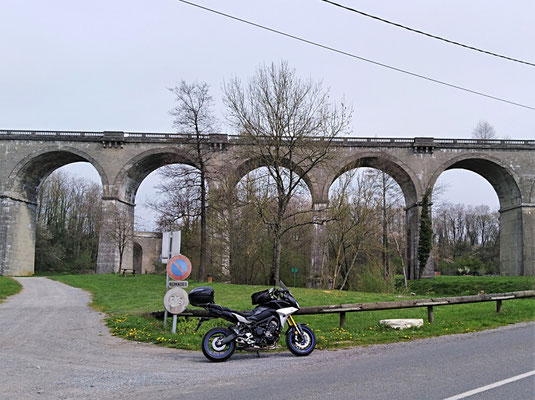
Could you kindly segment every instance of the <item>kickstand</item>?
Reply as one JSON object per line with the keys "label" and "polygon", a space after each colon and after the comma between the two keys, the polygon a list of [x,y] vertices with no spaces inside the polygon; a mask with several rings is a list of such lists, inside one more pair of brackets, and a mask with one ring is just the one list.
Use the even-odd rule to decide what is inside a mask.
{"label": "kickstand", "polygon": [[256,351],[257,355],[257,358],[261,358],[260,357],[259,351]]}

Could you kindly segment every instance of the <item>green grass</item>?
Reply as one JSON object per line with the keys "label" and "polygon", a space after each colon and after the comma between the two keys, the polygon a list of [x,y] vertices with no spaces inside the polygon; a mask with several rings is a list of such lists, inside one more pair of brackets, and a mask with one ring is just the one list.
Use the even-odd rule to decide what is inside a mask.
{"label": "green grass", "polygon": [[[486,293],[501,293],[514,291],[531,290],[535,289],[535,277],[521,276],[505,276],[489,277],[467,276],[440,276],[429,279],[423,279],[409,282],[409,289],[417,294],[426,295],[454,296],[467,295],[474,295],[483,291]],[[402,286],[402,277],[396,280],[398,286]]]}
{"label": "green grass", "polygon": [[15,280],[11,278],[2,276],[0,276],[0,303],[6,298],[17,293],[22,289],[22,285]]}
{"label": "green grass", "polygon": [[[435,324],[425,323],[422,328],[399,331],[379,326],[379,320],[390,318],[423,318],[426,322],[427,314],[427,308],[348,313],[344,329],[338,328],[339,320],[338,314],[326,315],[297,315],[296,320],[307,324],[315,331],[318,341],[318,348],[332,348],[410,340],[447,334],[471,332],[535,319],[535,299],[503,301],[503,311],[497,315],[495,302],[462,305],[435,307]],[[52,278],[70,285],[86,289],[93,294],[92,306],[108,314],[107,322],[113,335],[135,340],[155,343],[178,348],[199,350],[202,336],[209,328],[220,325],[227,326],[227,322],[219,319],[205,322],[197,334],[193,332],[197,322],[196,318],[185,319],[179,318],[176,336],[163,328],[163,322],[150,317],[147,313],[163,309],[163,298],[165,291],[165,277],[154,275],[144,275],[133,277],[124,277],[116,275],[60,275]],[[302,306],[400,300],[415,297],[411,296],[401,298],[395,294],[384,294],[353,292],[346,292],[298,288],[291,290]],[[213,283],[217,303],[239,310],[251,308],[250,296],[253,292],[265,289],[265,286],[247,286]],[[205,284],[191,282],[188,290]]]}

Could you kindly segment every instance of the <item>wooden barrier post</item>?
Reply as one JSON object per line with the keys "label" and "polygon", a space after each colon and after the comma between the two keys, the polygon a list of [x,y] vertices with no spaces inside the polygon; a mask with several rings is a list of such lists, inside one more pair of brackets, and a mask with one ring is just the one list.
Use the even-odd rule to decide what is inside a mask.
{"label": "wooden barrier post", "polygon": [[428,312],[428,321],[429,323],[433,323],[434,321],[434,313],[433,306],[427,306]]}
{"label": "wooden barrier post", "polygon": [[499,313],[502,311],[502,300],[497,300],[496,303],[496,312]]}
{"label": "wooden barrier post", "polygon": [[341,327],[345,326],[346,320],[346,312],[340,312],[340,323],[339,321],[340,327]]}

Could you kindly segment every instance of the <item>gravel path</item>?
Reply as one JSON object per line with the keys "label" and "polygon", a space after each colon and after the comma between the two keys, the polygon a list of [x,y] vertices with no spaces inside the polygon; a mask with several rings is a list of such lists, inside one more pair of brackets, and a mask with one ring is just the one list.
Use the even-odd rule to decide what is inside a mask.
{"label": "gravel path", "polygon": [[[260,369],[256,354],[246,353],[235,353],[231,362],[214,364],[207,361],[201,352],[176,350],[112,337],[103,321],[105,315],[92,310],[88,305],[91,296],[86,292],[46,278],[16,278],[24,286],[23,290],[0,305],[0,399],[111,399],[115,398],[144,399],[162,390],[185,394],[200,391],[204,385],[225,385],[230,379],[255,375]],[[303,361],[286,352],[263,354],[262,371],[294,365],[303,365]],[[308,363],[315,361],[309,356]]]}
{"label": "gravel path", "polygon": [[[388,362],[399,352],[410,355],[427,346],[433,348],[438,344],[454,344],[462,339],[490,335],[485,332],[420,340],[415,342],[373,346],[336,351],[316,351],[306,358],[298,358],[288,352],[274,353],[261,353],[261,359],[250,353],[235,353],[230,361],[223,363],[209,363],[199,351],[184,351],[128,341],[111,336],[103,321],[104,315],[93,310],[88,305],[91,296],[85,291],[43,278],[17,278],[25,289],[0,305],[0,400],[27,399],[180,399],[203,398],[207,395],[224,398],[272,398],[267,392],[277,387],[277,382],[286,382],[277,397],[284,398],[284,391],[292,387],[292,376],[296,384],[301,380],[305,381],[307,371],[329,370],[337,377],[337,368],[344,368],[346,375],[359,366],[366,372],[370,363],[387,363],[377,369],[388,371]],[[324,398],[325,393],[317,392],[318,397],[313,396],[314,384],[307,385],[309,398]],[[534,324],[519,324],[500,330],[517,329]],[[255,388],[263,386],[266,393],[254,393]],[[318,388],[324,387],[319,379]]]}

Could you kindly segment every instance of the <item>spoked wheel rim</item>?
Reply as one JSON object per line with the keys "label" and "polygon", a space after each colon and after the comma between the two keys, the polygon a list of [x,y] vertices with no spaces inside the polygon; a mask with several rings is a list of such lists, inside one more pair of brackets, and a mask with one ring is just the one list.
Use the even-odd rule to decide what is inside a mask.
{"label": "spoked wheel rim", "polygon": [[296,349],[301,350],[305,350],[309,347],[311,342],[311,338],[309,334],[305,331],[303,329],[303,333],[302,335],[298,333],[295,334],[293,340],[294,338],[293,343]]}
{"label": "spoked wheel rim", "polygon": [[224,332],[215,332],[208,338],[207,343],[206,349],[212,356],[217,357],[222,357],[228,354],[232,350],[232,346],[229,344],[220,344],[219,342],[228,335]]}
{"label": "spoked wheel rim", "polygon": [[214,335],[214,337],[212,337],[210,344],[213,350],[214,350],[217,352],[224,352],[225,348],[227,345],[226,344],[222,344],[220,343],[224,336],[225,335]]}
{"label": "spoked wheel rim", "polygon": [[288,331],[286,338],[286,344],[288,348],[294,355],[301,356],[306,356],[310,354],[314,349],[316,344],[315,336],[312,330],[306,326],[300,326],[302,334],[299,334],[295,327]]}

